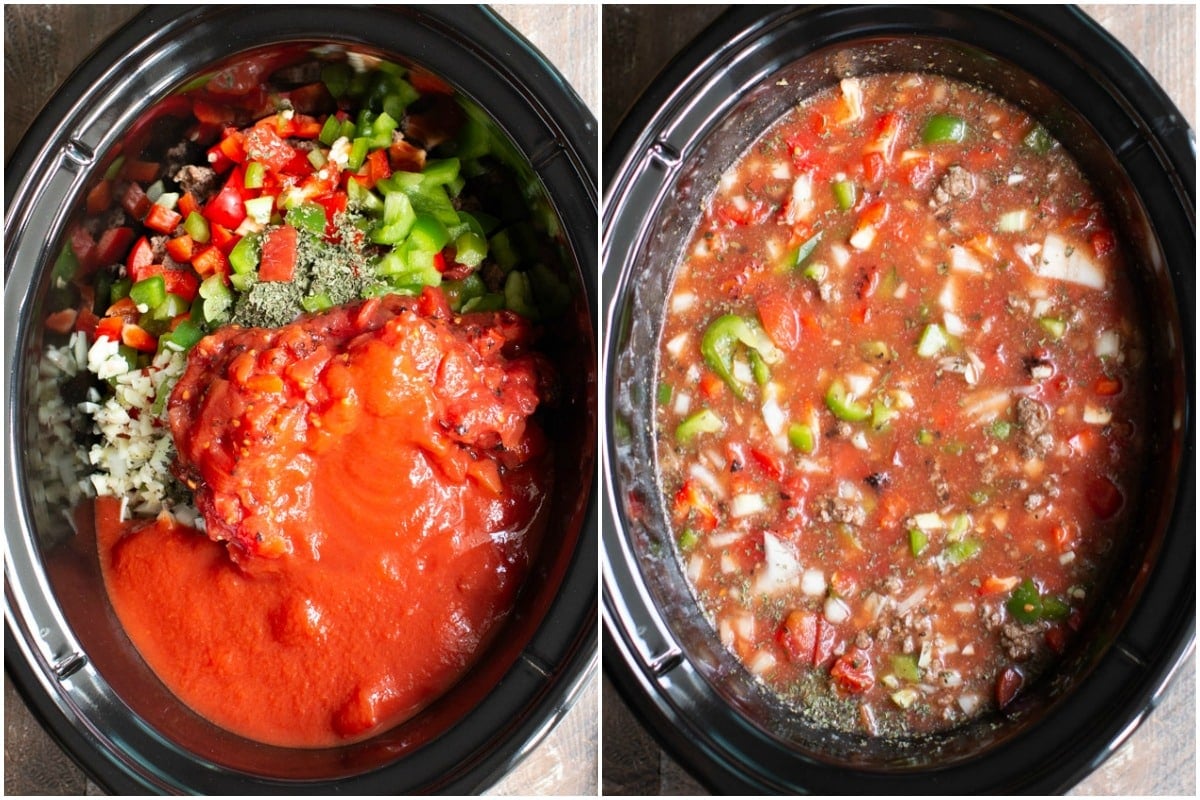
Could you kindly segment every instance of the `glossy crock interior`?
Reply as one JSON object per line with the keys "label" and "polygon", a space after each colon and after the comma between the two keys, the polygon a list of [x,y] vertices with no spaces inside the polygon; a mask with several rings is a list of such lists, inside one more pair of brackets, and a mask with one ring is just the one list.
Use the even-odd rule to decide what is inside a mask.
{"label": "glossy crock interior", "polygon": [[[285,8],[240,15],[235,9],[155,10],[143,14],[102,47],[57,93],[7,167],[5,228],[6,492],[6,664],[30,705],[61,743],[108,791],[287,792],[472,792],[486,786],[513,766],[569,707],[596,657],[595,384],[595,121],[550,65],[491,12],[479,9],[457,11]],[[455,86],[464,105],[482,108],[499,136],[508,142],[529,199],[550,206],[560,232],[548,246],[559,254],[558,272],[572,289],[574,303],[548,339],[563,382],[565,401],[545,418],[558,466],[546,536],[517,607],[464,680],[412,720],[363,742],[340,748],[297,751],[251,743],[212,725],[180,704],[151,673],[127,640],[111,610],[88,536],[71,536],[62,510],[36,502],[46,488],[26,470],[27,454],[46,446],[34,403],[37,363],[43,348],[43,320],[52,307],[51,266],[92,178],[106,169],[130,130],[152,117],[163,99],[202,74],[284,47],[319,53],[354,51],[425,69]],[[171,123],[165,116],[150,124],[151,130]]]}
{"label": "glossy crock interior", "polygon": [[[998,791],[1037,788],[1059,792],[1101,760],[1144,713],[1192,641],[1194,626],[1194,435],[1189,414],[1193,352],[1191,259],[1195,244],[1191,170],[1170,160],[1187,132],[1178,118],[1148,118],[1133,111],[1119,88],[1058,50],[1054,24],[1073,32],[1083,21],[1070,13],[1037,17],[978,10],[844,9],[736,11],[713,26],[656,84],[617,136],[604,219],[604,293],[607,306],[605,463],[612,512],[604,530],[605,659],[627,698],[680,760],[716,790],[797,792]],[[1138,518],[1084,631],[1057,671],[1006,712],[937,737],[898,741],[813,730],[759,688],[718,642],[694,601],[671,543],[669,521],[656,480],[653,385],[663,311],[675,264],[718,177],[761,132],[799,99],[851,74],[910,70],[935,72],[979,84],[1029,110],[1069,149],[1101,190],[1128,248],[1152,340],[1154,427]]]}

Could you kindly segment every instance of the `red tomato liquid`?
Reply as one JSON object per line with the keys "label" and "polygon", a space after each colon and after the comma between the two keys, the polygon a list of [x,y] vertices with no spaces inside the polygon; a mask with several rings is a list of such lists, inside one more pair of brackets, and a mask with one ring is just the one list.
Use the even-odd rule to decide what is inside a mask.
{"label": "red tomato liquid", "polygon": [[549,487],[548,462],[537,426],[525,420],[537,404],[538,360],[518,354],[529,333],[523,323],[505,314],[450,320],[448,311],[390,297],[320,315],[277,330],[228,328],[197,345],[169,407],[183,476],[194,487],[209,537],[169,520],[123,524],[117,502],[105,497],[97,502],[97,532],[101,565],[111,601],[130,639],[163,682],[199,715],[248,738],[281,746],[320,747],[361,739],[409,718],[462,678],[512,606],[541,533],[540,503]]}

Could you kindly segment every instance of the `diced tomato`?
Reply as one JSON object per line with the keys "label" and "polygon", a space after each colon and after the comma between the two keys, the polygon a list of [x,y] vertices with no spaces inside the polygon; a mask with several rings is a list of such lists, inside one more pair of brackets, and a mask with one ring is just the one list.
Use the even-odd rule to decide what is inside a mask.
{"label": "diced tomato", "polygon": [[1102,377],[1096,381],[1094,388],[1096,394],[1102,396],[1113,396],[1119,394],[1122,389],[1122,383],[1120,379],[1115,377],[1114,378]]}
{"label": "diced tomato", "polygon": [[97,215],[102,213],[108,209],[112,203],[112,186],[111,181],[105,179],[96,184],[88,193],[86,201],[86,208],[88,213],[92,215]]}
{"label": "diced tomato", "polygon": [[865,153],[862,160],[864,176],[867,181],[874,183],[878,182],[882,179],[885,163],[883,156],[877,152]]}
{"label": "diced tomato", "polygon": [[706,371],[701,377],[699,387],[701,394],[705,397],[711,399],[720,395],[724,390],[725,385],[722,379],[714,373]]}
{"label": "diced tomato", "polygon": [[817,635],[817,616],[814,612],[797,610],[790,613],[785,620],[778,632],[777,637],[784,650],[793,661],[803,664],[812,664],[816,647]]}
{"label": "diced tomato", "polygon": [[147,237],[143,236],[136,241],[126,257],[125,264],[130,275],[136,280],[140,280],[138,276],[141,271],[154,262],[154,253]]}
{"label": "diced tomato", "polygon": [[1124,499],[1119,489],[1109,478],[1102,476],[1090,482],[1086,494],[1088,504],[1100,519],[1110,519],[1118,512],[1123,504]]}
{"label": "diced tomato", "polygon": [[216,173],[221,174],[226,172],[234,166],[235,162],[223,153],[219,144],[213,146],[207,151],[206,160],[208,164]]}
{"label": "diced tomato", "polygon": [[750,454],[752,459],[767,475],[776,480],[782,479],[785,469],[782,460],[771,454],[761,450],[751,447]]}
{"label": "diced tomato", "polygon": [[75,325],[78,314],[77,310],[73,308],[68,308],[50,313],[45,320],[45,328],[56,333],[65,334],[71,332]]}
{"label": "diced tomato", "polygon": [[199,205],[194,195],[190,192],[185,192],[179,199],[177,206],[180,213],[185,219],[192,213],[200,210]]}
{"label": "diced tomato", "polygon": [[448,300],[444,292],[436,290],[431,287],[424,287],[418,301],[418,312],[423,316],[439,319],[450,319],[451,313]]}
{"label": "diced tomato", "polygon": [[186,233],[182,235],[169,240],[166,244],[166,250],[168,255],[176,262],[183,263],[190,261],[194,250],[194,242],[191,236]]}
{"label": "diced tomato", "polygon": [[262,239],[259,273],[259,279],[268,282],[274,281],[283,282],[291,281],[295,273],[298,231],[288,224],[268,231]]}
{"label": "diced tomato", "polygon": [[689,518],[690,515],[695,515],[694,522],[703,530],[709,531],[714,529],[718,522],[714,507],[693,479],[687,479],[674,497],[673,510],[675,518],[681,521]]}
{"label": "diced tomato", "polygon": [[121,342],[141,352],[156,352],[158,339],[137,324],[127,321],[121,331]]}
{"label": "diced tomato", "polygon": [[151,202],[140,185],[135,182],[131,182],[124,193],[121,200],[122,208],[132,217],[138,220],[142,219],[150,208]]}
{"label": "diced tomato", "polygon": [[98,321],[95,328],[95,340],[106,338],[119,342],[121,341],[121,334],[125,321],[123,317],[119,316],[108,316]]}
{"label": "diced tomato", "polygon": [[102,234],[93,251],[92,260],[96,266],[104,266],[120,262],[125,256],[135,235],[132,227],[120,226],[107,230]]}
{"label": "diced tomato", "polygon": [[243,170],[239,167],[235,167],[231,172],[223,188],[205,206],[203,214],[211,222],[222,225],[231,230],[237,228],[246,217],[243,195],[245,191]]}
{"label": "diced tomato", "polygon": [[750,201],[743,198],[745,202],[745,207],[739,207],[732,202],[722,202],[716,209],[716,216],[723,222],[739,226],[755,225],[761,223],[769,214],[772,208],[764,201],[760,200]]}
{"label": "diced tomato", "polygon": [[446,260],[442,252],[439,252],[434,254],[432,261],[435,268],[440,273],[445,273],[447,268]]}
{"label": "diced tomato", "polygon": [[858,648],[854,648],[837,659],[831,669],[831,676],[839,688],[845,692],[853,694],[861,694],[872,688],[875,682],[873,671],[868,653]]}
{"label": "diced tomato", "polygon": [[132,159],[128,159],[124,162],[121,173],[124,177],[131,181],[146,184],[152,183],[158,178],[159,164],[155,162],[149,162]]}
{"label": "diced tomato", "polygon": [[304,158],[308,172],[313,168],[302,151],[298,151],[286,142],[269,123],[272,118],[267,118],[246,132],[244,145],[246,153],[250,158],[263,164],[273,171],[282,172],[299,155]]}
{"label": "diced tomato", "polygon": [[1102,257],[1107,255],[1116,249],[1116,242],[1115,237],[1111,231],[1106,229],[1102,229],[1092,234],[1091,239],[1091,244],[1094,252],[1097,257]]}
{"label": "diced tomato", "polygon": [[194,254],[192,264],[197,273],[201,276],[206,278],[214,274],[226,276],[230,273],[228,261],[224,253],[214,245],[210,245]]}
{"label": "diced tomato", "polygon": [[147,227],[160,233],[169,234],[173,232],[183,219],[179,213],[155,202],[150,208],[143,221]]}
{"label": "diced tomato", "polygon": [[889,212],[889,204],[884,201],[877,201],[866,206],[861,213],[859,217],[859,226],[869,225],[878,226],[887,220]]}
{"label": "diced tomato", "polygon": [[759,298],[757,308],[759,317],[766,332],[776,346],[785,351],[795,350],[801,342],[801,325],[799,309],[793,304],[787,296],[779,293],[770,293]]}

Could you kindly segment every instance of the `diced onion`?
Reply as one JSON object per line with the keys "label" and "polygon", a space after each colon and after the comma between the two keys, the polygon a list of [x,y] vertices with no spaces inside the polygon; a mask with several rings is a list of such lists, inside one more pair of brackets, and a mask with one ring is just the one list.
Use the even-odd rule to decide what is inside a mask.
{"label": "diced onion", "polygon": [[964,247],[957,245],[950,245],[950,268],[955,271],[969,273],[982,273],[984,269],[983,265],[978,258]]}
{"label": "diced onion", "polygon": [[666,345],[666,349],[671,356],[675,358],[679,358],[687,344],[688,336],[688,332],[683,332],[669,340]]}
{"label": "diced onion", "polygon": [[675,414],[682,416],[686,415],[689,411],[691,406],[691,399],[690,394],[683,392],[676,392],[672,408]]}
{"label": "diced onion", "polygon": [[856,249],[860,251],[869,250],[876,236],[876,228],[872,225],[864,225],[854,231],[849,240],[849,244]]}
{"label": "diced onion", "polygon": [[755,493],[738,494],[733,497],[730,506],[730,514],[735,518],[741,518],[762,512],[767,509],[767,504],[762,495]]}
{"label": "diced onion", "polygon": [[943,319],[946,332],[952,336],[959,337],[963,336],[966,332],[966,327],[959,316],[949,311],[946,311]]}
{"label": "diced onion", "polygon": [[724,487],[715,474],[707,468],[698,463],[694,463],[689,466],[689,476],[693,477],[719,498],[725,498],[725,493]]}
{"label": "diced onion", "polygon": [[1020,232],[1027,229],[1029,225],[1030,217],[1029,211],[1023,209],[1004,213],[1000,216],[997,227],[1001,232]]}
{"label": "diced onion", "polygon": [[820,596],[825,594],[827,586],[824,574],[821,569],[811,568],[805,571],[801,579],[801,590],[805,595],[812,596]]}
{"label": "diced onion", "polygon": [[856,78],[845,78],[840,83],[845,113],[841,120],[843,124],[854,122],[863,118],[863,98],[861,84]]}
{"label": "diced onion", "polygon": [[787,207],[786,218],[789,224],[793,225],[799,222],[807,222],[812,215],[815,208],[813,197],[813,183],[811,174],[804,173],[797,177],[793,184],[790,199]]}
{"label": "diced onion", "polygon": [[756,576],[755,585],[756,591],[763,594],[772,595],[794,588],[799,584],[802,567],[793,549],[769,531],[763,534],[764,546],[764,561]]}
{"label": "diced onion", "polygon": [[752,674],[758,675],[762,675],[775,667],[777,662],[773,654],[768,651],[759,650],[746,665]]}
{"label": "diced onion", "polygon": [[703,557],[699,554],[695,554],[688,560],[687,574],[688,580],[694,585],[698,583],[704,575],[705,561]]}
{"label": "diced onion", "polygon": [[830,247],[829,252],[835,264],[839,267],[844,267],[850,262],[851,254],[847,248],[840,244],[835,244]]}
{"label": "diced onion", "polygon": [[849,606],[840,598],[834,597],[830,597],[826,599],[824,606],[824,615],[826,620],[830,623],[835,625],[846,621],[852,615]]}
{"label": "diced onion", "polygon": [[965,714],[969,715],[973,714],[979,705],[980,699],[978,695],[972,694],[963,694],[958,697],[957,701],[959,706]]}
{"label": "diced onion", "polygon": [[779,436],[784,430],[787,424],[787,417],[779,405],[772,393],[762,405],[762,415],[765,423],[772,436]]}
{"label": "diced onion", "polygon": [[1089,403],[1084,405],[1083,417],[1083,421],[1089,424],[1101,426],[1107,425],[1111,422],[1113,415],[1110,409],[1099,407],[1095,407]]}
{"label": "diced onion", "polygon": [[1057,234],[1048,234],[1045,239],[1040,257],[1033,261],[1034,272],[1043,277],[1069,282],[1095,289],[1104,289],[1106,285],[1106,276],[1098,265],[1089,258],[1084,247],[1073,244]]}
{"label": "diced onion", "polygon": [[696,295],[691,292],[682,292],[673,296],[671,306],[673,312],[678,313],[689,310],[695,305],[696,299]]}
{"label": "diced onion", "polygon": [[715,549],[721,549],[729,547],[742,539],[747,534],[743,531],[723,531],[721,532],[714,532],[706,536],[704,540],[707,545]]}
{"label": "diced onion", "polygon": [[913,705],[919,697],[918,693],[915,689],[909,688],[904,688],[892,693],[891,698],[896,705],[903,709],[907,709]]}
{"label": "diced onion", "polygon": [[1097,335],[1094,346],[1094,352],[1096,356],[1101,358],[1118,356],[1120,349],[1120,336],[1118,332],[1113,330],[1106,330]]}
{"label": "diced onion", "polygon": [[902,616],[922,602],[931,590],[930,586],[926,585],[918,588],[906,598],[898,603],[896,610],[898,615]]}

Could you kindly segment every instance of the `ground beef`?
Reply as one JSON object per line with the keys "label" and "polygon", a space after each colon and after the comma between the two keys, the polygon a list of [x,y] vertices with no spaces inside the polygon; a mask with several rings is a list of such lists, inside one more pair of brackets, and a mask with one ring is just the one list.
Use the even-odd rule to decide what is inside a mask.
{"label": "ground beef", "polygon": [[1009,658],[1016,662],[1026,661],[1038,653],[1043,633],[1040,625],[1036,624],[1024,625],[1010,621],[1004,623],[1000,629],[1000,639],[1002,647]]}
{"label": "ground beef", "polygon": [[1023,397],[1018,400],[1016,407],[1018,434],[1017,442],[1022,458],[1026,459],[1045,456],[1053,446],[1054,440],[1049,430],[1050,412],[1045,406],[1029,397]]}
{"label": "ground beef", "polygon": [[968,200],[974,195],[976,188],[976,182],[974,176],[959,165],[951,165],[936,187],[930,204],[935,210],[935,216],[948,216],[952,202]]}
{"label": "ground beef", "polygon": [[866,518],[866,513],[861,504],[835,496],[828,496],[818,500],[814,505],[814,512],[817,520],[824,523],[843,523],[858,526],[864,525]]}
{"label": "ground beef", "polygon": [[174,173],[173,178],[183,191],[191,193],[201,205],[220,189],[220,178],[212,168],[204,166],[197,166],[188,164]]}
{"label": "ground beef", "polygon": [[108,210],[98,215],[85,217],[81,226],[95,238],[99,239],[105,232],[118,227],[129,225],[128,218],[121,206],[115,205]]}
{"label": "ground beef", "polygon": [[164,156],[164,173],[169,176],[173,176],[186,166],[201,160],[202,151],[199,146],[185,139],[167,150]]}

